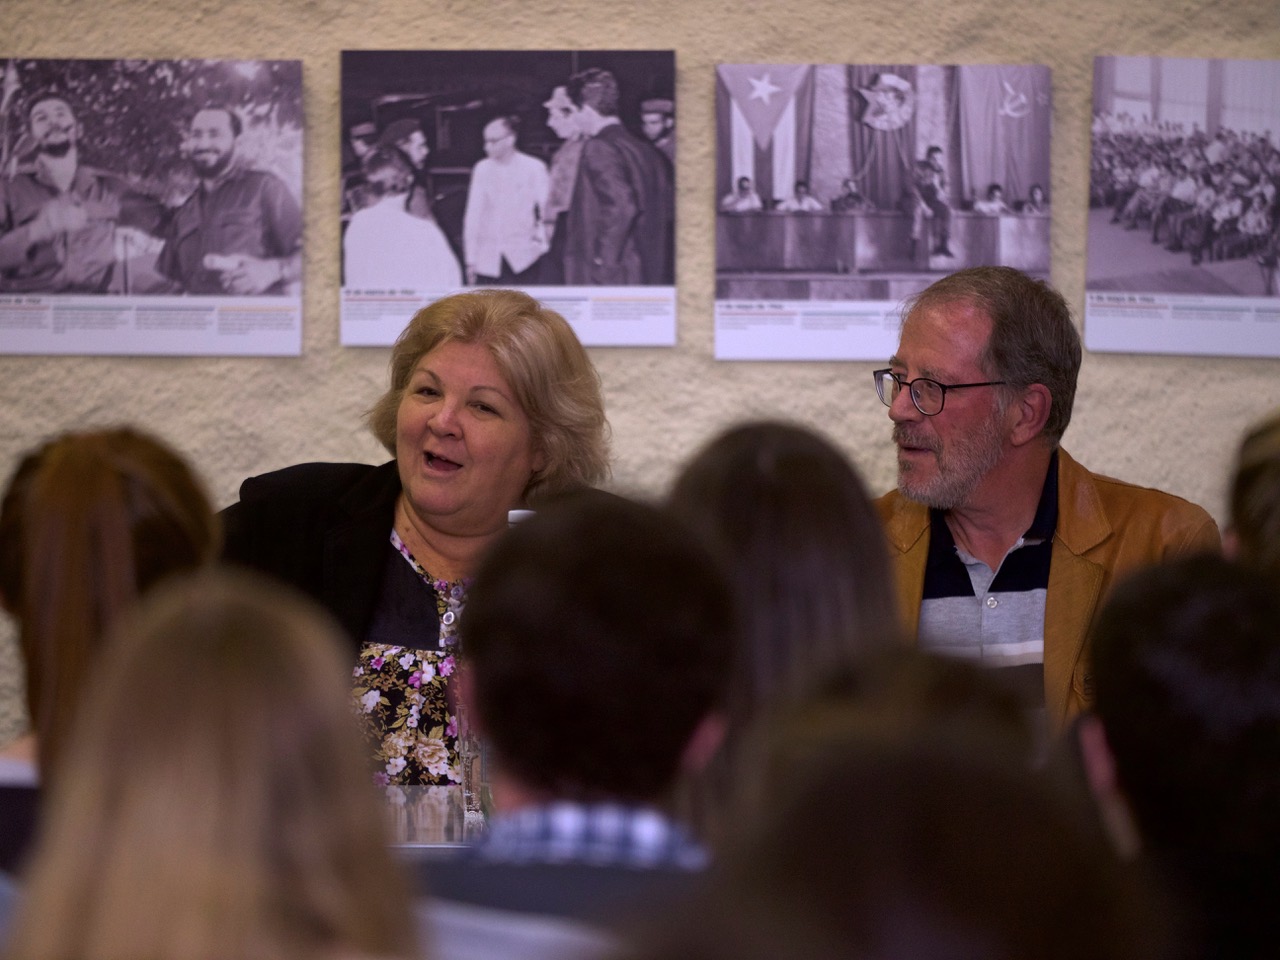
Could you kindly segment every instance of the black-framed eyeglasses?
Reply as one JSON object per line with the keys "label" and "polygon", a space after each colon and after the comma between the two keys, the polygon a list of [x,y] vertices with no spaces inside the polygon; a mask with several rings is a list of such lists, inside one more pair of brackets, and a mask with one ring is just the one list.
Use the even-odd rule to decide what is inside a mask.
{"label": "black-framed eyeglasses", "polygon": [[947,391],[951,390],[976,387],[1006,385],[1006,381],[993,381],[957,384],[944,384],[932,379],[923,377],[908,381],[903,376],[887,368],[872,372],[878,396],[886,406],[891,406],[902,387],[908,388],[912,402],[920,413],[927,416],[935,416],[943,410]]}

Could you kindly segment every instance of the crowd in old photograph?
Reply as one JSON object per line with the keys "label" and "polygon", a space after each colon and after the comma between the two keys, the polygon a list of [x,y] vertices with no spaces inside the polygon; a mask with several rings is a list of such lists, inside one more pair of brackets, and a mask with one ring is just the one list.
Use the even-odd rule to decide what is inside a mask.
{"label": "crowd in old photograph", "polygon": [[1274,263],[1280,244],[1280,149],[1265,135],[1221,128],[1211,137],[1203,129],[1169,121],[1161,123],[1140,122],[1129,116],[1100,115],[1095,118],[1091,158],[1090,206],[1112,210],[1109,225],[1149,235],[1150,242],[1173,252],[1186,252],[1190,265],[1249,257]]}

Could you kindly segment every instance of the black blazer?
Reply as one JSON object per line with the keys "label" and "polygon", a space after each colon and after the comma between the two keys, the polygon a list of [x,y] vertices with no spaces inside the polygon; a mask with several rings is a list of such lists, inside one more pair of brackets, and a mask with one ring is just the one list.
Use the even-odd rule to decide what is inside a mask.
{"label": "black blazer", "polygon": [[396,502],[402,488],[395,460],[376,466],[352,463],[306,463],[250,478],[240,486],[240,501],[220,512],[224,527],[223,560],[271,575],[307,593],[329,610],[358,645],[368,629],[377,602],[387,559]]}
{"label": "black blazer", "polygon": [[0,873],[19,874],[37,833],[41,792],[38,787],[30,786],[6,785],[0,787]]}

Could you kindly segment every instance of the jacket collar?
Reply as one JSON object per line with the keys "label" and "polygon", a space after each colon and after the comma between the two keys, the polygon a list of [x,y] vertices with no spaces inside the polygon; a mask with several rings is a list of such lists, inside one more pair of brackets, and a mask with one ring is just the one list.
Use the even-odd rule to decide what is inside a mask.
{"label": "jacket collar", "polygon": [[1090,473],[1060,447],[1058,451],[1059,469],[1059,519],[1055,535],[1073,555],[1082,556],[1111,536],[1113,531]]}

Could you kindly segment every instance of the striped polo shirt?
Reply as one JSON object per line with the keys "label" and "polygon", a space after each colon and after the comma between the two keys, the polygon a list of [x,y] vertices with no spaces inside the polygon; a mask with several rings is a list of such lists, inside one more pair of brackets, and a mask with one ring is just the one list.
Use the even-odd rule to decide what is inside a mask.
{"label": "striped polo shirt", "polygon": [[920,647],[934,653],[980,660],[983,665],[998,668],[1029,707],[1044,709],[1043,669],[1044,617],[1053,537],[1057,516],[1057,455],[1054,451],[1034,519],[1025,534],[1013,545],[996,570],[957,547],[942,510],[930,510],[930,540],[924,580],[918,637]]}

